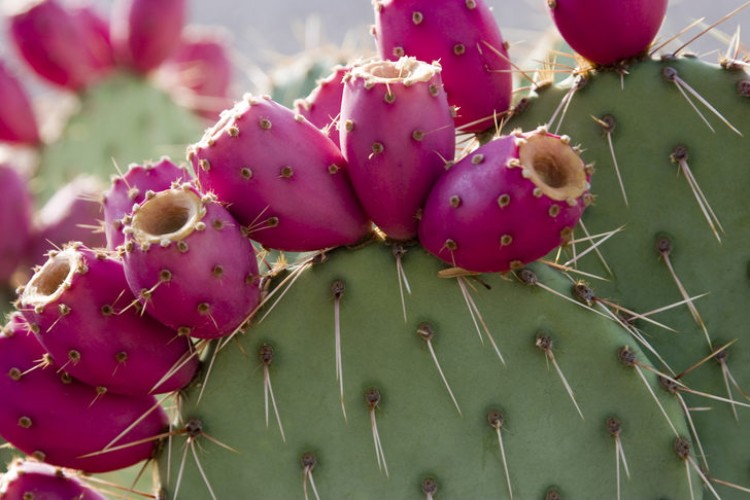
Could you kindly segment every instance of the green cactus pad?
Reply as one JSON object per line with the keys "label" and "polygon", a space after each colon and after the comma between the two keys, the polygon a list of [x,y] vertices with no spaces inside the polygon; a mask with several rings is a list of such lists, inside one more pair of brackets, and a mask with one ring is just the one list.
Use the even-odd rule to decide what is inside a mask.
{"label": "green cactus pad", "polygon": [[[658,314],[652,317],[676,330],[675,334],[638,320],[655,348],[678,374],[732,340],[738,341],[727,349],[727,360],[710,360],[684,377],[684,381],[698,390],[728,398],[727,384],[734,400],[749,401],[721,371],[727,366],[743,391],[750,391],[750,338],[747,327],[747,305],[750,301],[750,213],[747,194],[750,183],[750,160],[747,136],[750,132],[750,100],[739,91],[750,82],[750,75],[740,69],[726,69],[690,57],[634,63],[623,75],[611,72],[591,74],[584,87],[570,94],[572,83],[542,89],[528,100],[524,111],[507,126],[527,128],[548,122],[567,94],[573,95],[558,132],[570,135],[575,143],[585,144],[584,159],[596,165],[591,191],[598,197],[583,218],[589,233],[598,234],[624,226],[622,230],[599,248],[613,275],[609,283],[596,284],[598,296],[612,299],[633,310],[645,312],[685,299],[666,263],[670,264],[689,298],[707,294],[693,302],[713,345],[685,305]],[[685,394],[688,406],[712,409],[692,412],[706,456],[709,477],[750,487],[750,408],[736,407],[737,421],[729,404]],[[682,167],[687,166],[703,196],[723,227],[713,232]],[[604,276],[608,273],[593,252],[581,261],[581,267]],[[615,119],[609,134],[628,201],[625,205],[609,144],[605,121]],[[740,490],[716,484],[723,499],[746,496]],[[696,93],[725,118],[729,126],[696,97]],[[665,252],[671,244],[671,253],[656,251],[659,240]]]}
{"label": "green cactus pad", "polygon": [[80,174],[93,174],[106,181],[117,172],[115,164],[124,172],[130,163],[138,163],[166,155],[183,159],[186,146],[200,136],[205,125],[200,118],[174,103],[168,95],[143,78],[126,73],[118,73],[83,93],[77,112],[71,116],[58,140],[45,146],[42,152],[40,166],[36,180],[41,200],[47,199],[58,188]]}
{"label": "green cactus pad", "polygon": [[[208,483],[216,498],[303,499],[306,481],[308,498],[315,498],[312,482],[321,498],[431,498],[432,485],[437,484],[437,498],[509,498],[498,436],[499,431],[514,498],[542,499],[550,488],[558,488],[564,498],[616,498],[616,442],[604,424],[613,416],[622,424],[620,438],[630,469],[629,481],[621,468],[622,494],[630,498],[690,498],[689,489],[700,490],[695,472],[689,485],[684,464],[673,452],[674,434],[688,435],[678,403],[663,393],[657,397],[674,426],[673,430],[637,371],[655,388],[655,375],[646,367],[647,361],[626,331],[583,305],[569,302],[549,290],[570,296],[572,281],[540,264],[532,267],[541,285],[526,285],[516,276],[437,277],[444,266],[416,246],[401,258],[412,293],[405,296],[406,321],[402,310],[396,261],[391,247],[376,242],[358,250],[333,250],[322,263],[309,264],[300,272],[277,276],[271,284],[276,293],[243,334],[224,342],[198,383],[181,394],[176,435],[163,447],[159,462],[162,482],[169,498],[210,498]],[[503,366],[484,331],[480,340],[459,284],[463,282],[507,363]],[[335,307],[338,303],[345,411],[344,418],[336,376]],[[269,376],[285,437],[283,441],[271,401],[266,426],[264,395],[265,372]],[[618,359],[618,349],[627,345],[643,366],[625,366]],[[378,465],[372,423],[376,423],[385,462]],[[264,345],[273,347],[272,363],[264,364],[258,354]],[[555,367],[560,368],[575,395],[575,405]],[[426,335],[428,322],[433,332],[429,345],[418,331]],[[447,384],[442,381],[429,346],[439,362]],[[538,335],[549,335],[551,350],[542,350],[547,339]]]}

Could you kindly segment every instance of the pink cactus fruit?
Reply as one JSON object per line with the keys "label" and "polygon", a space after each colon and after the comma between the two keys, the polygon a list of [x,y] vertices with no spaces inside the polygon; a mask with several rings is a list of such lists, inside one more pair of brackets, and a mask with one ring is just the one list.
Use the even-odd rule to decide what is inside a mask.
{"label": "pink cactus fruit", "polygon": [[89,176],[79,176],[64,186],[53,195],[36,214],[35,229],[32,238],[30,253],[30,258],[34,264],[42,264],[46,259],[46,253],[71,241],[78,241],[91,248],[106,247],[106,239],[101,227],[102,210],[101,205],[101,199],[104,187],[99,179]]}
{"label": "pink cactus fruit", "polygon": [[89,43],[90,39],[85,26],[72,12],[56,0],[20,0],[16,2],[7,2],[14,7],[8,12],[10,24],[10,33],[12,41],[22,57],[35,72],[46,81],[68,89],[78,91],[89,85],[100,76],[98,64]]}
{"label": "pink cactus fruit", "polygon": [[158,69],[157,80],[161,86],[171,93],[176,101],[187,108],[195,111],[205,118],[216,121],[223,110],[231,107],[233,102],[230,96],[233,68],[226,36],[215,30],[209,31],[193,29],[187,29],[175,51]]}
{"label": "pink cactus fruit", "polygon": [[655,37],[665,17],[668,0],[632,0],[625,2],[618,0],[548,0],[549,9],[553,20],[565,41],[577,52],[585,58],[599,65],[609,65],[625,59],[639,56],[647,50]]}
{"label": "pink cactus fruit", "polygon": [[458,108],[455,120],[456,126],[466,132],[477,132],[493,127],[494,115],[505,112],[511,104],[512,84],[511,66],[504,41],[494,17],[484,0],[457,0],[436,2],[432,0],[378,0],[374,2],[376,19],[374,33],[380,55],[383,59],[395,60],[405,55],[412,56],[425,62],[439,61],[443,68],[442,77],[449,103]]}
{"label": "pink cactus fruit", "polygon": [[30,99],[20,82],[4,63],[0,60],[0,142],[5,142],[24,145],[37,146],[41,141],[38,125]]}
{"label": "pink cactus fruit", "polygon": [[75,476],[59,468],[35,461],[16,459],[10,465],[6,473],[0,476],[0,500],[105,500],[105,497],[86,485]]}
{"label": "pink cactus fruit", "polygon": [[310,94],[305,99],[297,99],[294,103],[294,110],[324,132],[336,145],[340,147],[338,125],[344,88],[343,79],[349,68],[342,65],[338,65],[333,68],[332,73],[320,81]]}
{"label": "pink cactus fruit", "polygon": [[[28,330],[28,326],[19,314],[13,314],[0,337],[0,390],[0,435],[20,451],[48,464],[91,472],[105,472],[124,468],[151,457],[155,450],[157,438],[162,434],[167,426],[166,414],[153,396],[128,396],[111,394],[73,379],[58,367],[51,364],[45,350]],[[99,454],[105,447],[112,450]]]}
{"label": "pink cactus fruit", "polygon": [[185,336],[189,335],[198,338],[214,338],[228,335],[241,326],[258,305],[260,298],[258,267],[255,253],[251,243],[238,224],[213,195],[202,195],[188,183],[146,197],[146,201],[134,208],[132,218],[127,218],[124,230],[126,237],[123,253],[126,276],[130,287],[142,302],[146,312]]}
{"label": "pink cactus fruit", "polygon": [[396,61],[376,61],[354,66],[346,75],[341,110],[340,140],[343,154],[349,164],[349,174],[353,186],[367,213],[378,227],[389,237],[396,240],[408,240],[417,236],[417,216],[433,184],[445,171],[446,164],[454,159],[455,147],[455,131],[451,112],[440,76],[441,67],[436,63],[429,64],[412,57],[404,57]]}
{"label": "pink cactus fruit", "polygon": [[70,244],[61,251],[51,252],[47,261],[32,277],[24,287],[18,302],[19,308],[42,344],[58,365],[63,366],[70,375],[89,385],[106,388],[109,393],[139,395],[168,392],[181,389],[191,381],[199,365],[188,338],[179,338],[177,333],[161,324],[149,316],[140,314],[136,300],[128,286],[121,261],[101,251],[96,252],[77,244]]}
{"label": "pink cactus fruit", "polygon": [[170,56],[179,44],[187,13],[187,0],[117,0],[114,5],[111,23],[111,34],[116,56],[120,62],[143,74],[147,73],[155,69]]}
{"label": "pink cactus fruit", "polygon": [[190,181],[192,176],[187,169],[174,163],[167,157],[163,157],[159,161],[140,164],[131,164],[124,175],[113,178],[110,188],[104,193],[102,201],[105,234],[108,248],[113,249],[124,243],[124,236],[122,232],[123,224],[122,219],[131,213],[134,205],[143,202],[148,191],[158,192],[169,188],[174,181],[179,183]]}
{"label": "pink cactus fruit", "polygon": [[419,228],[419,238],[425,248],[439,258],[452,265],[476,272],[508,272],[542,257],[558,246],[567,242],[584,209],[591,201],[589,190],[590,171],[565,136],[559,137],[540,129],[529,133],[516,132],[512,135],[497,138],[480,147],[457,163],[436,183],[426,202]]}
{"label": "pink cactus fruit", "polygon": [[223,114],[219,122],[207,131],[201,141],[189,148],[188,158],[192,163],[202,189],[216,194],[253,239],[268,247],[290,251],[308,251],[356,243],[371,230],[369,221],[354,193],[347,174],[347,163],[334,143],[306,119],[266,97],[255,97],[248,95]]}
{"label": "pink cactus fruit", "polygon": [[85,3],[72,6],[70,12],[83,27],[87,45],[91,52],[96,69],[101,74],[107,73],[115,68],[115,60],[114,51],[111,40],[109,21],[100,15],[93,5]]}
{"label": "pink cactus fruit", "polygon": [[0,283],[7,283],[25,256],[30,239],[32,224],[32,198],[28,189],[26,179],[14,168],[8,164],[0,163],[0,232],[3,236],[0,240]]}

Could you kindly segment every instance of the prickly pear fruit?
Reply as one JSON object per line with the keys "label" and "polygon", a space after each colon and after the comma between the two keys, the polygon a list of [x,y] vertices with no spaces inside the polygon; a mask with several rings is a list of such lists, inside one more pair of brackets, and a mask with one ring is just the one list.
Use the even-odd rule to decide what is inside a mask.
{"label": "prickly pear fruit", "polygon": [[63,366],[74,377],[89,385],[106,388],[110,392],[120,394],[144,394],[168,392],[182,388],[190,382],[198,366],[189,341],[133,307],[136,299],[128,288],[121,261],[102,252],[95,252],[83,246],[72,244],[60,251],[51,253],[46,263],[34,274],[21,293],[18,305],[40,341],[58,365]]}
{"label": "prickly pear fruit", "polygon": [[315,88],[306,98],[294,100],[294,110],[303,116],[317,127],[325,132],[328,137],[338,146],[340,145],[339,138],[339,131],[336,125],[339,121],[343,91],[343,79],[349,68],[343,65],[336,65],[328,76],[320,80]]}
{"label": "prickly pear fruit", "polygon": [[37,121],[28,95],[18,80],[4,63],[0,60],[0,141],[34,146],[41,142]]}
{"label": "prickly pear fruit", "polygon": [[11,38],[17,50],[37,75],[49,82],[73,90],[80,90],[87,86],[100,76],[97,63],[88,44],[89,41],[85,26],[64,6],[56,0],[22,0],[11,4],[13,8],[9,11],[10,31]]}
{"label": "prickly pear fruit", "polygon": [[105,497],[86,485],[76,477],[67,473],[61,469],[42,463],[29,460],[22,460],[18,459],[11,463],[6,473],[0,476],[0,500],[66,500],[70,499],[81,500],[105,500]]}
{"label": "prickly pear fruit", "polygon": [[405,55],[413,56],[425,62],[439,61],[443,68],[442,77],[450,104],[457,107],[456,126],[464,131],[473,132],[484,130],[493,126],[494,116],[507,110],[511,102],[512,82],[511,67],[502,35],[492,13],[484,0],[437,2],[429,0],[385,0],[374,2],[376,21],[374,33],[380,55],[384,59],[397,59]]}
{"label": "prickly pear fruit", "polygon": [[260,298],[259,276],[255,252],[250,241],[226,209],[211,195],[202,195],[188,183],[155,194],[134,209],[123,230],[126,236],[123,253],[126,277],[132,291],[138,296],[147,312],[182,335],[200,338],[213,338],[230,334],[244,322],[258,305]]}
{"label": "prickly pear fruit", "polygon": [[95,67],[100,74],[104,74],[115,68],[115,57],[111,39],[109,22],[98,13],[92,5],[83,3],[71,6],[70,12],[79,23],[83,26],[86,39],[86,43],[89,48],[92,55]]}
{"label": "prickly pear fruit", "polygon": [[114,4],[111,25],[111,33],[116,55],[119,61],[142,73],[147,73],[159,66],[177,48],[186,18],[187,4],[186,0],[119,0]]}
{"label": "prickly pear fruit", "polygon": [[106,241],[103,233],[99,228],[102,214],[100,201],[104,187],[103,183],[93,176],[79,176],[58,190],[36,214],[35,227],[30,250],[30,258],[33,263],[42,264],[46,259],[46,253],[71,241],[78,241],[91,248],[105,247]]}
{"label": "prickly pear fruit", "polygon": [[583,57],[599,65],[609,65],[627,59],[642,55],[648,48],[656,35],[664,19],[667,8],[667,0],[632,0],[625,2],[618,0],[548,0],[547,4],[552,18],[560,33],[568,44]]}
{"label": "prickly pear fruit", "polygon": [[[111,394],[73,379],[58,366],[50,364],[46,351],[28,330],[28,326],[20,315],[14,314],[0,336],[0,374],[0,393],[3,403],[0,409],[0,435],[19,450],[49,464],[92,472],[103,472],[124,468],[151,457],[154,451],[157,438],[167,426],[167,417],[153,396],[128,396]],[[106,447],[113,450],[98,454]]]}
{"label": "prickly pear fruit", "polygon": [[570,146],[568,138],[547,133],[543,128],[532,132],[499,137],[480,147],[457,163],[439,179],[427,199],[419,226],[419,237],[423,246],[437,257],[455,266],[478,272],[503,272],[520,267],[543,256],[559,245],[566,243],[590,200],[588,171],[576,150]]}
{"label": "prickly pear fruit", "polygon": [[130,214],[135,204],[144,202],[147,191],[158,192],[169,188],[173,182],[186,182],[191,180],[191,175],[186,168],[176,165],[168,157],[164,157],[153,163],[131,164],[125,174],[114,178],[110,187],[103,195],[102,204],[104,219],[104,227],[107,243],[107,248],[114,249],[125,241],[122,233],[123,223],[122,218]]}
{"label": "prickly pear fruit", "polygon": [[202,31],[186,29],[180,42],[172,54],[158,69],[157,83],[173,96],[176,102],[197,112],[202,116],[213,121],[217,120],[221,111],[232,106],[230,92],[233,70],[227,42],[222,34],[216,31]]}
{"label": "prickly pear fruit", "polygon": [[28,189],[26,180],[15,168],[7,164],[0,163],[0,232],[3,236],[0,240],[0,283],[7,282],[24,257],[29,244],[32,227],[32,199]]}
{"label": "prickly pear fruit", "polygon": [[306,251],[355,243],[370,231],[369,221],[354,193],[347,172],[347,163],[334,143],[306,119],[266,97],[254,97],[247,94],[232,110],[225,112],[217,124],[206,132],[201,141],[190,148],[188,154],[202,189],[216,194],[240,224],[246,226],[250,236],[263,245],[279,250]]}
{"label": "prickly pear fruit", "polygon": [[418,213],[435,181],[445,172],[446,163],[453,159],[455,152],[455,131],[451,111],[440,77],[440,67],[437,63],[429,64],[412,57],[404,57],[396,61],[376,61],[355,66],[346,74],[341,109],[340,140],[342,151],[349,165],[349,173],[354,189],[371,219],[389,237],[396,240],[408,240],[416,237]]}

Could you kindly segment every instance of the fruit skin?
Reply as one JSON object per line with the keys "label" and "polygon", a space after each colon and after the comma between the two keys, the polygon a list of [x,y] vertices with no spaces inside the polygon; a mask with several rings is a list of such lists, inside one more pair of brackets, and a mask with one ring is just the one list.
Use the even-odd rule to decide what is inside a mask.
{"label": "fruit skin", "polygon": [[343,65],[336,65],[328,76],[319,80],[317,85],[306,98],[294,100],[294,110],[320,129],[340,148],[339,130],[336,125],[341,111],[341,103],[344,90],[343,80],[350,67]]}
{"label": "fruit skin", "polygon": [[375,12],[375,25],[374,34],[381,58],[396,60],[402,56],[413,56],[425,62],[439,61],[443,68],[442,77],[450,104],[458,108],[455,120],[456,127],[465,132],[478,132],[493,127],[495,115],[504,113],[511,104],[512,82],[510,62],[502,35],[490,9],[484,0],[434,2],[429,0],[387,0],[374,2]]}
{"label": "fruit skin", "polygon": [[[96,388],[74,380],[57,366],[39,362],[46,359],[44,348],[28,330],[25,320],[14,313],[0,336],[0,372],[7,375],[0,378],[0,392],[3,396],[3,404],[0,408],[0,435],[19,450],[52,465],[77,469],[88,472],[104,472],[124,468],[151,457],[156,447],[156,438],[168,424],[166,415],[153,396],[125,396],[98,392]],[[146,442],[90,457],[83,456],[100,451],[137,420],[139,422],[116,442],[123,445],[141,440]]]}
{"label": "fruit skin", "polygon": [[95,66],[98,72],[104,75],[115,69],[116,63],[110,33],[110,26],[108,20],[101,16],[99,12],[95,9],[93,5],[84,3],[77,5],[72,5],[69,7],[71,15],[79,21],[83,26],[86,39],[86,45],[90,48]]}
{"label": "fruit skin", "polygon": [[250,237],[264,246],[284,251],[308,251],[356,243],[370,232],[370,223],[354,193],[347,172],[347,164],[337,146],[310,122],[267,97],[246,96],[233,109],[226,111],[215,125],[206,131],[201,141],[189,148],[188,157],[194,168],[201,190],[215,194],[242,226],[246,226]]}
{"label": "fruit skin", "polygon": [[145,74],[155,69],[171,55],[180,42],[180,36],[184,26],[187,14],[187,0],[118,0],[113,7],[111,22],[111,34],[116,56],[120,63],[129,66],[138,72]]}
{"label": "fruit skin", "polygon": [[668,0],[632,0],[624,2],[619,0],[551,0],[547,2],[551,16],[560,33],[568,44],[583,57],[599,65],[608,65],[642,55],[648,49],[656,35],[665,17]]}
{"label": "fruit skin", "polygon": [[25,257],[31,237],[32,227],[32,213],[33,201],[25,178],[12,166],[6,163],[0,163],[0,233],[6,236],[0,240],[0,283],[7,283]]}
{"label": "fruit skin", "polygon": [[0,141],[32,146],[38,145],[41,141],[37,122],[31,102],[28,95],[20,82],[4,62],[0,61]]}
{"label": "fruit skin", "polygon": [[539,129],[529,133],[521,133],[495,138],[467,155],[441,177],[431,191],[424,207],[419,227],[420,242],[428,251],[448,263],[474,272],[506,272],[538,259],[568,241],[590,199],[589,186],[590,173],[576,151],[569,144],[569,140]]}
{"label": "fruit skin", "polygon": [[79,91],[90,85],[100,77],[99,65],[88,44],[89,40],[86,26],[57,0],[22,0],[9,15],[10,31],[11,39],[16,49],[37,75],[51,83],[73,91]]}
{"label": "fruit skin", "polygon": [[355,191],[369,217],[390,238],[397,240],[409,240],[416,237],[418,214],[432,186],[443,173],[455,154],[455,132],[451,110],[442,84],[440,66],[419,61],[412,57],[404,57],[396,61],[376,61],[356,65],[346,74],[340,112],[340,142],[343,154],[349,164],[348,173]]}
{"label": "fruit skin", "polygon": [[158,192],[169,188],[173,182],[181,183],[190,181],[193,177],[185,167],[177,165],[166,156],[157,161],[129,165],[127,172],[121,176],[114,177],[109,188],[102,197],[102,207],[104,219],[104,228],[108,248],[113,250],[124,243],[124,235],[122,234],[123,218],[131,213],[134,205],[144,202],[148,191]]}
{"label": "fruit skin", "polygon": [[82,500],[102,500],[106,498],[84,484],[74,476],[67,473],[61,469],[42,463],[29,460],[18,460],[13,461],[10,465],[7,472],[0,477],[0,500],[19,500],[23,499],[42,500],[65,500],[69,499]]}
{"label": "fruit skin", "polygon": [[142,303],[146,312],[182,335],[200,338],[214,338],[229,335],[245,321],[260,302],[260,280],[254,247],[237,223],[213,195],[202,195],[191,184],[182,184],[149,196],[141,205],[136,206],[124,229],[126,239],[121,251],[129,287]]}
{"label": "fruit skin", "polygon": [[200,30],[187,28],[183,33],[180,43],[169,57],[159,66],[156,78],[156,83],[171,94],[175,101],[199,114],[212,122],[218,119],[221,111],[232,107],[231,93],[233,70],[229,44],[224,34],[216,30]]}
{"label": "fruit skin", "polygon": [[122,261],[101,251],[93,251],[80,244],[70,244],[59,252],[51,252],[49,258],[24,287],[18,302],[18,306],[40,342],[50,354],[57,365],[64,366],[68,373],[77,379],[92,386],[105,388],[110,393],[133,395],[171,392],[185,387],[194,376],[199,364],[188,339],[178,337],[177,333],[140,312],[135,306],[136,299],[129,289],[125,276]]}

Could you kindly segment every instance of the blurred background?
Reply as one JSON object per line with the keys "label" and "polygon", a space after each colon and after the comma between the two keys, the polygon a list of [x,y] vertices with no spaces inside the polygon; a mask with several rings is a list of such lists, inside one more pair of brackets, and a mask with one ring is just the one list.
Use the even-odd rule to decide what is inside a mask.
{"label": "blurred background", "polygon": [[[329,51],[340,47],[348,54],[369,54],[376,48],[368,30],[374,19],[371,0],[191,0],[190,5],[190,16],[192,24],[220,26],[227,33],[236,49],[235,56],[238,83],[237,96],[246,91],[264,92],[269,84],[269,70],[291,64],[293,54],[324,48]],[[506,40],[511,44],[510,53],[515,63],[522,66],[527,63],[532,50],[545,35],[554,33],[547,11],[546,0],[487,0],[493,10]],[[703,24],[698,24],[669,46],[673,50],[680,41],[687,41],[706,25],[714,22],[743,4],[743,0],[671,0],[666,20],[659,35],[663,41],[695,21],[703,18]],[[716,59],[726,49],[727,43],[717,38],[718,33],[733,34],[741,25],[750,30],[750,8],[746,8],[721,25],[717,31],[706,35],[690,46],[690,50],[703,56]],[[12,59],[13,55],[6,38],[0,42],[0,55]],[[93,0],[104,12],[108,12],[112,0]],[[17,0],[1,0],[9,3]]]}

